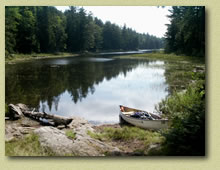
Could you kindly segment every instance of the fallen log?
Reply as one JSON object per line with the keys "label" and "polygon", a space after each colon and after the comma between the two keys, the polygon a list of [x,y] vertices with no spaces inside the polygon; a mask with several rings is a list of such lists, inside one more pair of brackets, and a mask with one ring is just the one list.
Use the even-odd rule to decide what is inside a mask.
{"label": "fallen log", "polygon": [[38,120],[40,120],[40,118],[45,119],[49,119],[53,121],[55,126],[62,125],[68,126],[67,125],[74,119],[65,117],[52,114],[49,114],[45,112],[40,112],[26,111],[22,112],[24,113],[24,115],[35,119]]}
{"label": "fallen log", "polygon": [[11,113],[12,114],[21,116],[22,115],[32,118],[39,121],[42,119],[46,119],[51,122],[52,121],[54,125],[54,126],[63,125],[67,126],[68,124],[72,122],[73,119],[71,118],[66,117],[57,115],[51,114],[44,112],[38,112],[34,111],[35,109],[32,110],[27,107],[27,106],[23,104],[19,104],[15,105],[11,104],[9,106],[9,110]]}

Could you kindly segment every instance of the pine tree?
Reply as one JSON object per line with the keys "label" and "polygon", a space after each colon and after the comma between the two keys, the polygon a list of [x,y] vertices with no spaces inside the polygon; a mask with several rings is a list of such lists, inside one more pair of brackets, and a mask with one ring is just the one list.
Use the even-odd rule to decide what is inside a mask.
{"label": "pine tree", "polygon": [[17,43],[16,41],[16,37],[18,30],[18,25],[21,18],[21,16],[19,12],[19,8],[17,7],[6,7],[5,10],[5,46],[6,56],[7,56],[11,53],[17,52],[16,51],[16,47]]}
{"label": "pine tree", "polygon": [[170,10],[171,14],[169,17],[172,23],[168,24],[168,29],[166,35],[166,44],[165,51],[168,52],[173,52],[179,54],[191,55],[196,56],[204,56],[205,54],[205,7],[197,6],[184,7],[172,7],[172,10]]}

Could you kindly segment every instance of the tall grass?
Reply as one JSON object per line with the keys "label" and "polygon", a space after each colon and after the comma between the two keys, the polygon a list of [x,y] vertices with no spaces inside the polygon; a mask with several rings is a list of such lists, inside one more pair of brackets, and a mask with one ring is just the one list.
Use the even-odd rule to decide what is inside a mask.
{"label": "tall grass", "polygon": [[163,51],[160,52],[156,52],[148,53],[138,54],[124,55],[116,57],[118,58],[139,58],[143,59],[158,60],[166,61],[173,62],[171,61],[177,62],[175,61],[182,62],[187,62],[185,61],[196,62],[198,64],[204,64],[205,62],[205,58],[201,57],[203,58],[191,56],[179,55],[177,55],[173,53],[168,54],[163,52]]}
{"label": "tall grass", "polygon": [[5,155],[8,156],[55,156],[55,153],[51,151],[52,150],[46,147],[43,147],[40,145],[39,138],[36,134],[32,133],[21,139],[17,139],[7,142],[5,142]]}
{"label": "tall grass", "polygon": [[159,143],[163,141],[163,137],[161,136],[159,132],[155,132],[146,130],[136,127],[131,127],[123,126],[122,128],[118,128],[106,127],[99,133],[94,133],[90,131],[88,131],[88,133],[91,137],[99,140],[116,141],[125,141],[140,140],[144,142],[146,146],[152,143]]}

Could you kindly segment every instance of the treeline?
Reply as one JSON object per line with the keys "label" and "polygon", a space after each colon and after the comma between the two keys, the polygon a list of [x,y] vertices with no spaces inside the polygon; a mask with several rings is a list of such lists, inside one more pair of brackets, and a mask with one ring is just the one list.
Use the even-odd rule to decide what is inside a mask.
{"label": "treeline", "polygon": [[100,19],[93,17],[91,13],[88,14],[83,8],[74,7],[72,6],[67,10],[64,13],[58,10],[54,7],[34,7],[25,6],[21,7],[6,7],[5,18],[5,44],[6,54],[17,53],[40,53],[63,52],[97,51],[104,50],[125,50],[148,49],[158,49],[163,47],[163,39],[147,34],[141,34],[125,26],[121,27],[110,22],[103,23]]}
{"label": "treeline", "polygon": [[171,22],[168,26],[168,30],[167,31],[165,41],[166,39],[165,51],[169,53],[173,52],[177,54],[182,54],[194,56],[200,56],[204,57],[205,55],[205,7],[201,6],[174,6],[170,11],[171,15],[167,16],[170,18]]}

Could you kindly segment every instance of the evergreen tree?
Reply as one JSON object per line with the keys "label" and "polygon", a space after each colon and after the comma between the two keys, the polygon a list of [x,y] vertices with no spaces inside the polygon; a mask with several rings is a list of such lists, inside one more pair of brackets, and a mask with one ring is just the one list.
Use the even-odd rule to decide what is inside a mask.
{"label": "evergreen tree", "polygon": [[97,51],[100,50],[102,47],[103,42],[102,31],[102,27],[98,26],[100,25],[94,24],[94,30],[95,44],[94,48],[96,52]]}
{"label": "evergreen tree", "polygon": [[49,36],[48,29],[49,25],[48,10],[49,7],[45,6],[46,7],[37,7],[37,34],[38,40],[40,44],[40,52],[47,53],[45,52],[50,52],[48,51],[49,45]]}
{"label": "evergreen tree", "polygon": [[30,7],[26,6],[24,7],[6,7],[6,16],[5,33],[6,37],[5,41],[6,49],[6,54],[17,52],[18,53],[28,53],[39,52],[43,53],[64,51],[73,52],[88,51],[111,50],[130,50],[156,48],[162,48],[162,39],[146,34],[140,34],[130,28],[125,26],[121,28],[117,25],[110,22],[103,23],[100,19],[93,17],[91,13],[88,13],[82,8],[72,6],[63,13],[54,7],[43,6],[41,7]]}
{"label": "evergreen tree", "polygon": [[69,10],[65,11],[66,21],[66,26],[67,42],[67,51],[72,52],[78,50],[76,49],[77,45],[77,41],[78,41],[77,39],[79,38],[77,33],[78,31],[78,29],[77,28],[79,24],[79,20],[77,14],[77,8],[72,6],[71,6]]}
{"label": "evergreen tree", "polygon": [[18,28],[17,28],[20,21],[21,16],[19,12],[19,8],[17,7],[6,7],[5,10],[5,45],[6,57],[9,53],[13,53],[16,52],[16,47],[17,43],[16,41],[16,37],[18,30]]}
{"label": "evergreen tree", "polygon": [[36,19],[30,7],[20,7],[20,13],[22,17],[21,18],[18,26],[17,41],[17,48],[19,52],[24,53],[31,53],[37,51],[38,47],[38,42],[36,36]]}
{"label": "evergreen tree", "polygon": [[166,46],[165,48],[166,52],[173,52],[179,54],[191,55],[196,56],[204,56],[205,54],[205,7],[199,6],[193,6],[187,7],[183,6],[185,7],[172,7],[171,11],[170,9],[171,15],[167,16],[171,19],[171,24],[168,24],[168,29],[166,35]]}

